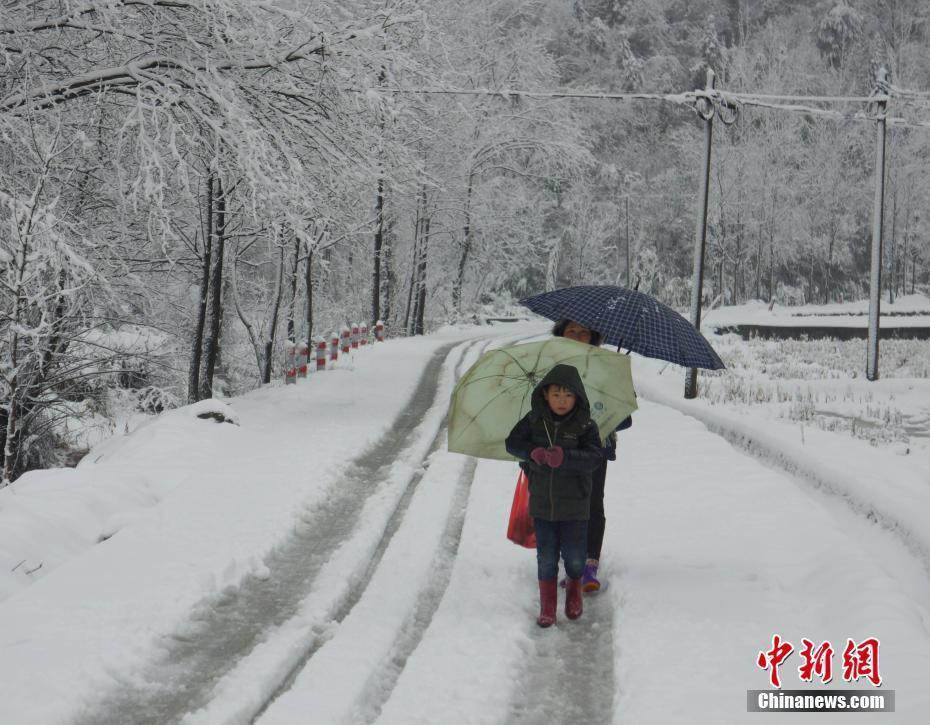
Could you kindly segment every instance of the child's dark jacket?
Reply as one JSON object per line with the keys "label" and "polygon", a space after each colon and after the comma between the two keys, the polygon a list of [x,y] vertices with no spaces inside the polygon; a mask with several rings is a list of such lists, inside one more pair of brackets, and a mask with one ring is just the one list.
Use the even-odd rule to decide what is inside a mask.
{"label": "child's dark jacket", "polygon": [[[573,366],[556,365],[533,391],[530,412],[515,425],[505,443],[507,451],[521,461],[521,466],[528,476],[530,496],[530,514],[534,517],[553,521],[588,520],[592,485],[591,473],[604,458],[597,426],[590,418],[590,408],[579,374]],[[564,416],[555,416],[543,396],[543,389],[552,384],[561,385],[574,391],[577,398],[575,408]],[[530,461],[530,452],[538,447],[547,448],[559,445],[565,453],[563,463],[557,469]]]}

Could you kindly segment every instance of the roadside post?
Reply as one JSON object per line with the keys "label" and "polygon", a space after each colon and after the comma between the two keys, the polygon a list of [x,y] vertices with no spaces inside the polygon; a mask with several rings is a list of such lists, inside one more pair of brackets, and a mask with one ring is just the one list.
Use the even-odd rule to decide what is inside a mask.
{"label": "roadside post", "polygon": [[326,339],[322,337],[318,337],[316,340],[316,371],[323,371],[326,369],[327,347],[327,343]]}
{"label": "roadside post", "polygon": [[296,376],[297,372],[295,367],[296,349],[295,345],[293,341],[289,341],[286,343],[285,354],[285,384],[287,385],[296,384]]}
{"label": "roadside post", "polygon": [[297,345],[297,356],[296,361],[297,373],[297,377],[302,378],[306,378],[308,373],[308,368],[309,348],[307,342],[302,342]]}

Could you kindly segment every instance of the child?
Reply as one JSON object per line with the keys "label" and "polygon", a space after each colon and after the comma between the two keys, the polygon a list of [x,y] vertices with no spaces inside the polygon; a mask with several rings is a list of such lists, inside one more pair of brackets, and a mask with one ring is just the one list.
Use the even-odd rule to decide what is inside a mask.
{"label": "child", "polygon": [[556,622],[558,562],[561,554],[568,579],[566,589],[565,614],[570,619],[577,619],[582,613],[581,579],[586,561],[587,528],[592,484],[591,472],[604,460],[598,430],[590,415],[590,408],[578,371],[570,365],[555,365],[533,391],[530,412],[517,423],[506,440],[506,450],[518,459],[529,480],[530,513],[533,517],[537,543],[537,562],[540,596],[540,613],[536,623],[542,627],[549,627]]}

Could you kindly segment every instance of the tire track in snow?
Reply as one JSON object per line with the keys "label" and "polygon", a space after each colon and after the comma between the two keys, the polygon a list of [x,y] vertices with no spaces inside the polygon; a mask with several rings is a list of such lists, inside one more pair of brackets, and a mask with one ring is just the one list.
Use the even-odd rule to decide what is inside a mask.
{"label": "tire track in snow", "polygon": [[[332,621],[336,626],[343,621],[362,598],[392,539],[402,524],[411,501],[427,470],[422,465],[414,475],[395,509],[375,550],[364,571],[331,616]],[[409,632],[402,631],[399,637],[396,652],[392,655],[394,667],[389,669],[384,679],[376,677],[370,686],[371,708],[378,710],[387,696],[377,702],[382,693],[393,685],[402,670],[402,664],[393,675],[398,662],[403,663],[415,647],[429,623],[427,618],[420,629],[416,626],[411,627]],[[251,722],[257,721],[273,702],[292,687],[297,677],[317,651],[330,639],[338,635],[330,629],[329,636],[316,638],[290,670],[284,679],[253,716]],[[445,553],[447,537],[451,534],[452,558],[457,547],[464,521],[466,500],[476,465],[476,461],[470,460],[460,478],[459,485],[454,495],[457,503],[461,497],[461,521],[456,524],[457,518],[454,510],[443,537]],[[422,596],[413,619],[416,624],[418,615],[432,617],[451,574],[451,561],[450,557],[443,585],[438,591],[431,585]],[[424,458],[424,462],[438,451],[446,439],[447,423],[444,419]],[[477,341],[470,344],[462,356],[455,370],[455,381],[461,377],[463,367],[472,349],[482,341]],[[487,348],[491,341],[483,341],[481,351]],[[363,646],[363,643],[354,642],[352,646]]]}
{"label": "tire track in snow", "polygon": [[580,619],[571,622],[564,614],[564,590],[560,588],[557,625],[544,630],[532,624],[533,656],[528,662],[522,683],[517,687],[518,700],[514,702],[508,725],[537,725],[544,722],[553,725],[575,725],[580,722],[596,724],[612,723],[614,704],[614,613],[610,598],[603,593],[584,596],[584,612]]}
{"label": "tire track in snow", "polygon": [[[165,638],[160,659],[148,665],[138,679],[116,676],[124,681],[93,703],[75,721],[76,725],[161,725],[178,721],[186,714],[206,705],[215,685],[260,642],[266,631],[293,618],[312,586],[313,580],[336,549],[350,537],[366,500],[378,489],[377,484],[389,480],[392,468],[418,440],[417,430],[426,413],[434,407],[441,384],[441,370],[454,347],[473,347],[478,342],[446,344],[435,352],[408,403],[392,425],[389,433],[349,465],[347,472],[330,486],[321,503],[304,519],[305,524],[264,560],[268,570],[264,575],[249,574],[239,586],[204,601],[192,614],[188,627]],[[423,471],[418,471],[408,483],[378,549],[382,554]],[[344,616],[363,592],[366,572],[356,576],[345,601],[338,603],[334,614]],[[367,568],[376,567],[380,554]]]}
{"label": "tire track in snow", "polygon": [[469,496],[477,465],[477,460],[470,457],[461,473],[454,493],[451,512],[442,537],[440,550],[430,566],[433,575],[428,585],[420,594],[414,610],[399,632],[387,661],[382,664],[382,669],[366,684],[366,691],[355,709],[355,722],[373,723],[378,717],[384,705],[388,700],[410,657],[422,639],[432,620],[449,585],[464,526]]}

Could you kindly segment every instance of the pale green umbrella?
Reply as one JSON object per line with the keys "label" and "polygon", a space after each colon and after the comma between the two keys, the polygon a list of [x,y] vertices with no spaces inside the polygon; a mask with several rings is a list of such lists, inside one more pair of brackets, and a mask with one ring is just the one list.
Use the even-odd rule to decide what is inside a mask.
{"label": "pale green umbrella", "polygon": [[637,408],[628,356],[561,337],[552,337],[543,341],[521,344],[493,350],[482,355],[461,378],[453,391],[449,415],[448,450],[482,458],[514,460],[506,451],[504,441],[514,426],[530,409],[532,392],[553,366],[560,364],[571,365],[579,371],[590,405],[591,416],[598,426],[602,441]]}

